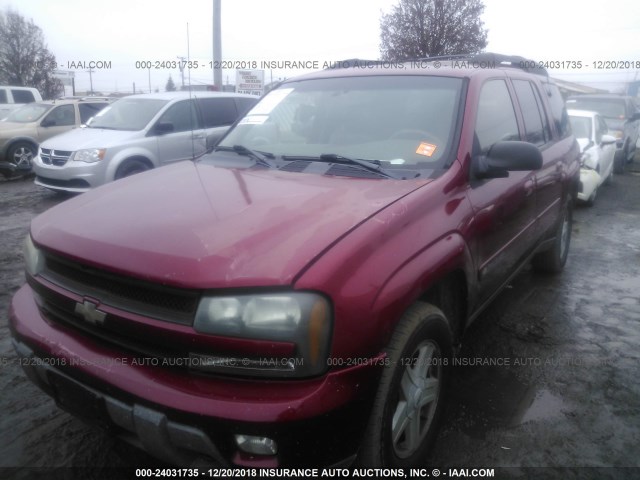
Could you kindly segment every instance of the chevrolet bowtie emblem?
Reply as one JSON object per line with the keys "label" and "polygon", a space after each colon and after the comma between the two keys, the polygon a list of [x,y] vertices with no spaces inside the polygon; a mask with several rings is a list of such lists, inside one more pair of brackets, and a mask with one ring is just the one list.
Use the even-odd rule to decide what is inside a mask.
{"label": "chevrolet bowtie emblem", "polygon": [[75,308],[75,313],[81,315],[85,321],[93,325],[102,325],[106,316],[106,313],[98,310],[96,304],[85,299],[83,303],[76,303]]}

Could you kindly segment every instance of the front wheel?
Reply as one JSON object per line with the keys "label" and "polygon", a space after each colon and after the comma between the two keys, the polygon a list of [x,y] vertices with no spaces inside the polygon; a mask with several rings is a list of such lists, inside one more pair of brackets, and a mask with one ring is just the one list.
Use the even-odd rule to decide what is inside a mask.
{"label": "front wheel", "polygon": [[614,173],[619,174],[624,174],[626,166],[626,156],[624,150],[617,150],[614,155]]}
{"label": "front wheel", "polygon": [[8,149],[7,154],[7,160],[16,167],[16,172],[27,172],[31,171],[33,159],[37,153],[37,149],[32,144],[25,142],[17,142]]}
{"label": "front wheel", "polygon": [[566,262],[568,254],[571,236],[572,224],[572,203],[567,201],[563,209],[557,225],[555,239],[552,247],[535,255],[532,261],[532,264],[535,270],[550,273],[559,273],[563,268]]}
{"label": "front wheel", "polygon": [[398,325],[386,350],[389,362],[382,373],[364,440],[358,455],[358,464],[369,467],[398,467],[405,468],[423,465],[428,451],[436,436],[438,424],[444,408],[444,397],[450,374],[450,364],[452,360],[452,333],[446,318],[438,308],[426,303],[417,303],[408,310]]}
{"label": "front wheel", "polygon": [[127,160],[122,164],[118,168],[115,175],[115,180],[123,178],[149,170],[149,165],[144,161],[137,159],[130,159],[132,160]]}
{"label": "front wheel", "polygon": [[597,196],[598,188],[597,186],[589,198],[586,202],[586,205],[590,207],[592,207],[594,204]]}

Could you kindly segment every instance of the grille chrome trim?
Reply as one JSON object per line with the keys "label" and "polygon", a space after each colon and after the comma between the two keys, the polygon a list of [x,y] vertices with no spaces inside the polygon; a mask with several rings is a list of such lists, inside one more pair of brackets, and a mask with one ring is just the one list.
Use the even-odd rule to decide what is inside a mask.
{"label": "grille chrome trim", "polygon": [[60,287],[83,297],[90,297],[99,299],[102,304],[147,317],[183,325],[192,325],[196,310],[201,296],[201,292],[154,284],[104,271],[96,268],[84,266],[50,253],[45,252],[45,267],[41,275],[46,280]]}
{"label": "grille chrome trim", "polygon": [[64,166],[67,162],[73,153],[72,151],[66,151],[49,149],[41,148],[40,158],[43,163],[47,165],[60,166]]}

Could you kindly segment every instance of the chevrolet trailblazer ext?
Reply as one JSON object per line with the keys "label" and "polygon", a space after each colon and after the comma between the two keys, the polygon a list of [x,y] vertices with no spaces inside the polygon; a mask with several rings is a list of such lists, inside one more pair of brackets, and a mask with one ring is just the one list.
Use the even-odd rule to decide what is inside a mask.
{"label": "chevrolet trailblazer ext", "polygon": [[357,63],[288,80],[264,97],[223,139],[212,154],[117,181],[68,201],[35,218],[25,245],[27,284],[13,296],[9,325],[28,376],[69,412],[98,422],[163,459],[185,466],[202,459],[216,464],[261,467],[344,465],[354,461],[369,467],[407,467],[423,463],[443,410],[453,351],[467,326],[522,266],[531,260],[537,270],[561,271],[569,248],[573,201],[578,186],[579,154],[560,94],[542,69],[531,73],[518,68],[521,58],[484,55],[495,68],[412,67],[374,68]]}

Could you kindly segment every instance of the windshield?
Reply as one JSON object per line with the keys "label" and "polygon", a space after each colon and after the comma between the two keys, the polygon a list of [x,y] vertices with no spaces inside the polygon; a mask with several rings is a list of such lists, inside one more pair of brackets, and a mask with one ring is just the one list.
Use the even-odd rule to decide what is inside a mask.
{"label": "windshield", "polygon": [[443,165],[453,138],[462,87],[462,79],[442,77],[408,76],[372,76],[306,80],[286,84],[265,96],[220,143],[221,148],[240,145],[254,150],[271,153],[277,156],[305,157],[317,157],[323,154],[334,154],[355,159],[378,160],[387,168],[415,167],[437,168]]}
{"label": "windshield", "polygon": [[26,123],[34,122],[38,120],[48,111],[53,107],[53,105],[45,104],[38,104],[32,103],[19,107],[12,111],[3,121],[7,122]]}
{"label": "windshield", "polygon": [[592,124],[591,123],[591,117],[573,116],[570,115],[569,117],[572,129],[575,137],[578,138],[582,138],[591,139]]}
{"label": "windshield", "polygon": [[117,130],[127,130],[136,131],[141,130],[146,127],[168,100],[152,99],[131,97],[121,99],[106,107],[96,114],[88,127],[91,128],[101,128]]}
{"label": "windshield", "polygon": [[571,99],[567,100],[567,108],[594,111],[605,117],[610,118],[625,119],[625,105],[623,100],[618,101],[614,99],[604,99],[582,98],[577,99]]}

